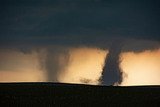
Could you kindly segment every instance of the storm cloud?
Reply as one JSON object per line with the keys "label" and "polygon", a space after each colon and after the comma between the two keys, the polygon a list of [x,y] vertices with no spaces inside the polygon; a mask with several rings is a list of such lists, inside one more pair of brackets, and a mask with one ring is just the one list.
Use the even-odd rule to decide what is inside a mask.
{"label": "storm cloud", "polygon": [[[110,0],[63,0],[62,1],[56,0],[39,0],[35,1],[29,0],[3,0],[0,5],[0,44],[1,50],[4,48],[9,49],[13,48],[27,55],[32,54],[33,50],[39,54],[40,64],[41,64],[40,69],[45,72],[49,72],[46,76],[48,81],[58,81],[57,77],[61,71],[64,71],[69,61],[70,54],[69,53],[68,47],[77,47],[77,49],[80,47],[95,47],[101,50],[107,50],[108,56],[105,61],[103,72],[102,82],[106,85],[112,85],[117,82],[120,83],[122,80],[122,75],[121,68],[119,68],[121,53],[128,52],[142,52],[146,50],[152,50],[160,48],[160,37],[159,39],[160,31],[160,15],[159,0],[154,0],[130,1],[124,0],[120,1]],[[88,83],[90,80],[82,77],[81,81]]]}

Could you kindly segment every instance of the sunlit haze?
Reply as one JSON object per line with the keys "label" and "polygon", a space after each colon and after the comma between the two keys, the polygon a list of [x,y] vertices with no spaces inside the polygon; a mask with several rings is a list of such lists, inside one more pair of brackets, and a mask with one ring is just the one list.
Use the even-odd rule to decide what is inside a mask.
{"label": "sunlit haze", "polygon": [[133,85],[160,85],[160,49],[156,50],[148,50],[141,52],[125,52],[121,54],[121,60],[120,67],[122,71],[121,71],[123,74],[122,78],[122,83],[120,85],[124,86]]}

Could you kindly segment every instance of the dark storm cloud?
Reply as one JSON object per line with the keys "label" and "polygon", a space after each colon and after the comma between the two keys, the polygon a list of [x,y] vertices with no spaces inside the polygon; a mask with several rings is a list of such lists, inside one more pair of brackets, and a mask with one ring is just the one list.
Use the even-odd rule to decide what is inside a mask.
{"label": "dark storm cloud", "polygon": [[106,1],[102,0],[98,1],[90,0],[81,1],[77,0],[51,1],[47,2],[42,0],[38,1],[34,1],[30,0],[28,1],[24,0],[20,1],[14,1],[8,0],[10,1],[5,1],[1,5],[1,23],[0,27],[1,31],[1,42],[21,42],[19,41],[27,42],[36,43],[34,44],[41,43],[46,44],[51,42],[53,44],[68,44],[76,42],[77,44],[84,43],[88,43],[97,42],[96,40],[97,38],[106,39],[121,37],[124,38],[136,38],[149,39],[147,38],[156,39],[159,37],[160,19],[159,10],[159,6],[157,5],[157,1],[145,0],[147,1],[129,1],[131,2],[123,1],[114,1],[110,0]]}
{"label": "dark storm cloud", "polygon": [[[21,51],[28,52],[25,46],[33,47],[39,46],[50,45],[75,46],[79,45],[90,46],[95,46],[103,48],[109,48],[110,53],[107,61],[104,70],[107,74],[104,75],[104,79],[106,84],[110,85],[112,83],[120,80],[120,76],[119,72],[118,63],[119,54],[123,51],[141,51],[147,49],[151,49],[159,47],[160,35],[160,6],[159,0],[139,0],[135,1],[121,0],[63,0],[23,0],[3,0],[0,5],[0,42],[1,46],[7,46],[16,47],[21,45]],[[52,62],[50,60],[55,58],[53,57],[52,59],[49,51],[47,59],[48,59],[46,68],[49,70],[53,69],[52,65],[48,65]],[[157,41],[156,43],[149,42],[150,40]],[[112,75],[111,78],[105,76],[107,75]],[[107,84],[105,81],[109,81]]]}

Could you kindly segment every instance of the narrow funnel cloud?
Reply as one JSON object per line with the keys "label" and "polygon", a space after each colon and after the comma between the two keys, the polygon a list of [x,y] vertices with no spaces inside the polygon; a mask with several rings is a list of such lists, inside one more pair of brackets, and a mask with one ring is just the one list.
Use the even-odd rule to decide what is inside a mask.
{"label": "narrow funnel cloud", "polygon": [[66,48],[58,47],[54,47],[52,48],[33,48],[29,50],[12,49],[0,50],[0,82],[57,82],[70,83],[91,84],[99,84],[101,83],[102,71],[108,50],[104,50],[95,48],[83,47],[85,48],[79,47],[74,48],[70,47]]}
{"label": "narrow funnel cloud", "polygon": [[108,53],[108,51],[107,50],[103,50],[95,48],[71,48],[69,52],[69,61],[67,66],[64,72],[62,72],[59,76],[59,82],[70,83],[90,84],[95,84],[93,85],[99,84],[102,82],[100,81],[102,76],[103,67],[105,62],[106,56]]}
{"label": "narrow funnel cloud", "polygon": [[155,49],[157,50],[148,50],[141,52],[137,53],[133,52],[123,52],[120,56],[121,64],[120,62],[120,67],[122,71],[121,71],[123,75],[122,76],[122,81],[119,85],[123,86],[138,85],[160,85],[160,49]]}

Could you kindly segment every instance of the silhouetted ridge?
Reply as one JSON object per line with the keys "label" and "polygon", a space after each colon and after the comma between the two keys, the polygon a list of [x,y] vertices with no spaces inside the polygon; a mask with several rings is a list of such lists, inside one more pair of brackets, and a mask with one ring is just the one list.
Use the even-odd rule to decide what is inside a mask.
{"label": "silhouetted ridge", "polygon": [[142,106],[147,105],[154,106],[160,105],[160,86],[133,86],[129,87],[111,86],[98,86],[92,85],[74,84],[54,83],[0,83],[0,105],[11,106],[15,105],[16,106],[42,106],[46,107],[51,106],[104,106],[102,105],[112,106],[116,105],[117,106],[134,106],[138,105]]}

